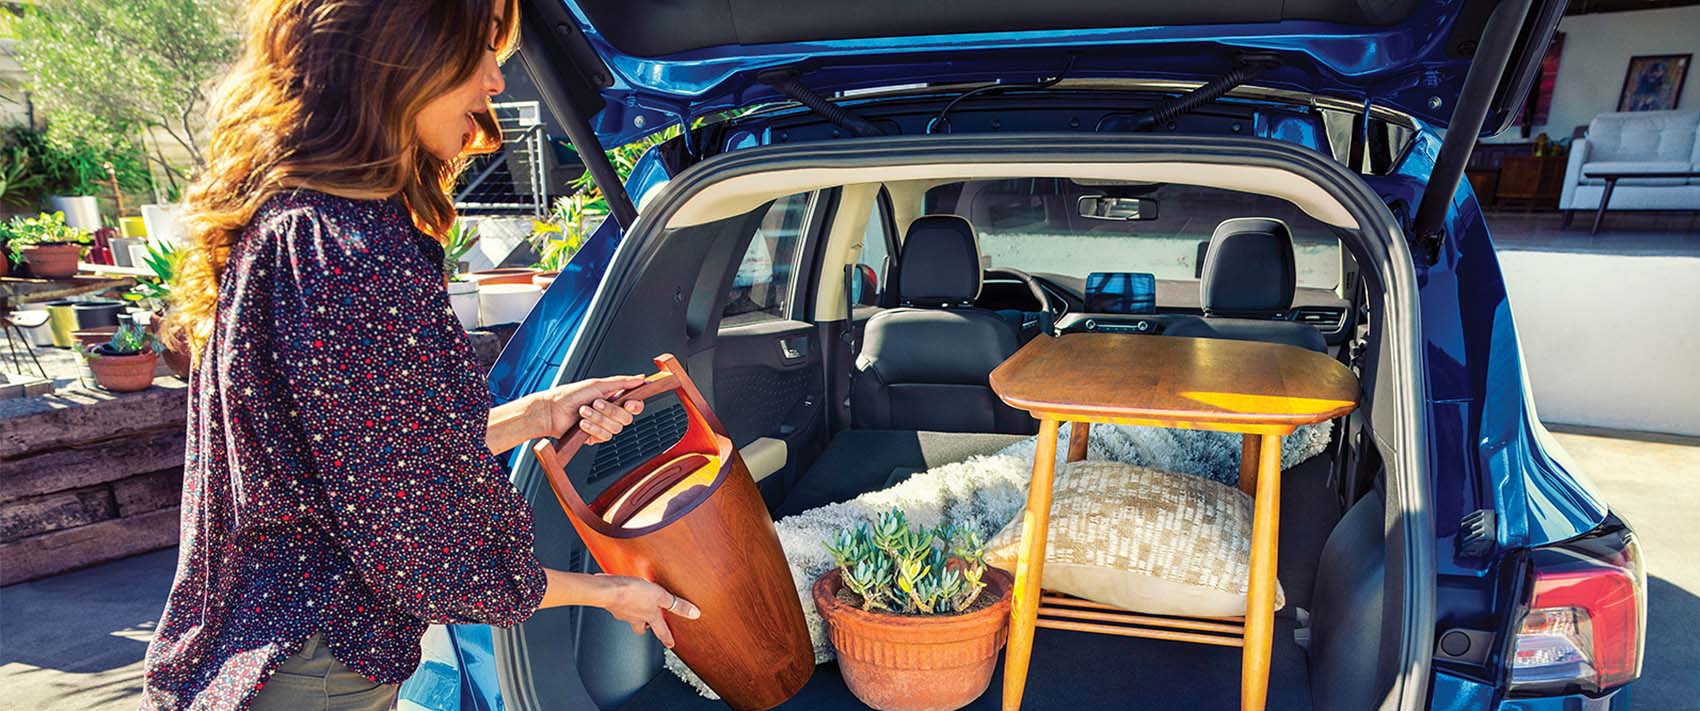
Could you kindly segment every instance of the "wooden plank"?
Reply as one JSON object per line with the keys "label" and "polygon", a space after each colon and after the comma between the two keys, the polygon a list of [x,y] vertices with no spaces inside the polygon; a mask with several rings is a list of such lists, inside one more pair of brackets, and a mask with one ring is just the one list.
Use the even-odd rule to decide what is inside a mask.
{"label": "wooden plank", "polygon": [[86,525],[115,517],[117,510],[111,488],[104,486],[95,486],[30,497],[8,503],[0,511],[0,542],[11,541],[52,531]]}
{"label": "wooden plank", "polygon": [[176,545],[179,535],[179,508],[173,507],[126,518],[116,518],[89,525],[61,530],[0,544],[0,587]]}
{"label": "wooden plank", "polygon": [[112,489],[119,516],[130,516],[179,505],[181,496],[183,468],[175,468],[136,476],[113,482]]}
{"label": "wooden plank", "polygon": [[1161,628],[1182,629],[1239,635],[1244,632],[1241,625],[1177,617],[1166,617],[1142,615],[1128,612],[1080,610],[1048,606],[1041,606],[1039,612],[1041,617],[1048,615],[1054,617],[1125,624]]}
{"label": "wooden plank", "polygon": [[155,472],[183,465],[186,432],[179,426],[143,433],[131,433],[116,439],[83,443],[19,459],[0,461],[0,504],[21,498],[116,481],[140,474]]}
{"label": "wooden plank", "polygon": [[45,396],[0,402],[0,460],[16,459],[36,452],[165,428],[183,428],[186,421],[188,387],[172,378],[161,378],[149,389],[137,393],[117,394],[97,390],[67,389]]}
{"label": "wooden plank", "polygon": [[1240,647],[1243,643],[1240,638],[1209,634],[1174,631],[1170,630],[1150,629],[1084,622],[1074,622],[1041,618],[1035,623],[1038,628],[1043,628],[1141,638],[1188,642],[1233,647]]}
{"label": "wooden plank", "polygon": [[1054,337],[1040,335],[989,373],[990,386],[1006,404],[1039,417],[1050,417],[1066,421],[1119,422],[1175,427],[1282,434],[1298,426],[1328,420],[1354,410],[1359,394],[1359,383],[1347,367],[1327,355],[1288,345],[1209,338],[1165,337],[1102,333],[1077,333]]}

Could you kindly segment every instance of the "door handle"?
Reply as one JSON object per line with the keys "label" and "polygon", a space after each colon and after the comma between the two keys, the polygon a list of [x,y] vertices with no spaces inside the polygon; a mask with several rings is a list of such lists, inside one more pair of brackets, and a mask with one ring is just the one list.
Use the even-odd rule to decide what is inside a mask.
{"label": "door handle", "polygon": [[806,336],[778,339],[779,348],[783,360],[790,361],[800,360],[807,357],[809,340]]}

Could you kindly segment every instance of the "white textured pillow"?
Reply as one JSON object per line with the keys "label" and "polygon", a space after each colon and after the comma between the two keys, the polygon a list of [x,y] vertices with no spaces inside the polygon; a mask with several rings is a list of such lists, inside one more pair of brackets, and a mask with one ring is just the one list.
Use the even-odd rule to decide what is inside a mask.
{"label": "white textured pillow", "polygon": [[[1242,616],[1245,611],[1254,500],[1239,490],[1207,479],[1112,461],[1083,461],[1060,466],[1056,474],[1042,586],[1046,589],[1148,614],[1219,617]],[[987,558],[992,565],[1015,571],[1023,516],[1018,516],[990,541]],[[1284,606],[1284,594],[1277,584],[1276,607]]]}

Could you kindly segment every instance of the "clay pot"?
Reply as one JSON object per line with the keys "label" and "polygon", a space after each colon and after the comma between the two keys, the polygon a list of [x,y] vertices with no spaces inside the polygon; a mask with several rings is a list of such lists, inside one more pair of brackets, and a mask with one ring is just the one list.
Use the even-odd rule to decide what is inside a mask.
{"label": "clay pot", "polygon": [[531,278],[531,283],[546,291],[559,275],[559,270],[555,271],[545,271],[534,274]]}
{"label": "clay pot", "polygon": [[166,316],[156,313],[147,320],[146,329],[158,339],[164,348],[162,354],[166,364],[173,374],[180,379],[187,381],[190,375],[192,360],[185,334],[179,329],[161,328]]}
{"label": "clay pot", "polygon": [[71,277],[77,273],[77,266],[82,247],[72,243],[50,243],[29,246],[22,249],[23,257],[29,266],[31,274],[36,277],[54,279]]}
{"label": "clay pot", "polygon": [[839,600],[835,595],[841,585],[836,568],[818,578],[811,591],[817,608],[827,623],[842,675],[851,692],[868,706],[885,711],[948,711],[964,707],[986,691],[996,666],[998,654],[1007,640],[1013,577],[1004,570],[988,567],[985,574],[987,585],[981,595],[992,596],[996,603],[967,613],[952,615],[901,615],[863,610]]}
{"label": "clay pot", "polygon": [[91,350],[109,342],[118,329],[118,326],[100,326],[75,331],[71,334],[74,339],[82,345],[84,349]]}
{"label": "clay pot", "polygon": [[539,270],[531,268],[500,268],[469,272],[460,276],[465,280],[476,283],[480,286],[499,284],[531,284],[533,275],[537,274]]}
{"label": "clay pot", "polygon": [[118,392],[134,392],[147,389],[152,383],[159,356],[152,352],[131,355],[99,355],[89,358],[88,364],[98,383],[107,390]]}

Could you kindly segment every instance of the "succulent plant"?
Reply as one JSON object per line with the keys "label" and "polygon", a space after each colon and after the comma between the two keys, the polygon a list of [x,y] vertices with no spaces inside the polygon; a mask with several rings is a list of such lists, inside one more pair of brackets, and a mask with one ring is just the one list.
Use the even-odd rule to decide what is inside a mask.
{"label": "succulent plant", "polygon": [[119,327],[109,341],[94,348],[84,348],[80,343],[77,347],[86,357],[93,358],[104,356],[119,356],[136,355],[145,352],[159,352],[165,349],[154,335],[132,322],[127,322]]}
{"label": "succulent plant", "polygon": [[951,614],[966,611],[984,590],[985,544],[977,531],[947,525],[935,528],[911,527],[900,510],[892,509],[870,524],[840,530],[825,546],[839,570],[843,585],[862,599],[862,608],[908,614]]}

